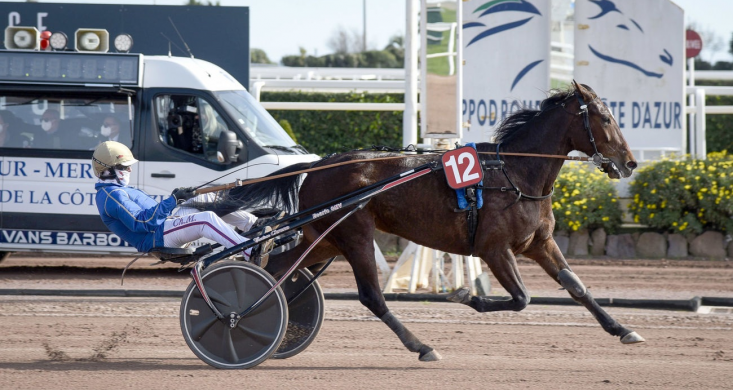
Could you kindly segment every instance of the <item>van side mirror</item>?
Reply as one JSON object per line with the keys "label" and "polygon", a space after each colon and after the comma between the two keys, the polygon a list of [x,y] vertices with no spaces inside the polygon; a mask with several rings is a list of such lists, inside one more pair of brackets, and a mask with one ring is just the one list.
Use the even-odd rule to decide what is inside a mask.
{"label": "van side mirror", "polygon": [[235,133],[224,129],[220,134],[217,146],[217,158],[220,163],[229,164],[236,162],[239,158],[239,154],[243,149],[244,145],[237,137]]}

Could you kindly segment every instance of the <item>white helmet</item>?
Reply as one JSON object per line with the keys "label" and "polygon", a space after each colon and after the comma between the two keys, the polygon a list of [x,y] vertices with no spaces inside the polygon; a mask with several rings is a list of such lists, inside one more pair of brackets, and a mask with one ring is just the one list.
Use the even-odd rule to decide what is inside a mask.
{"label": "white helmet", "polygon": [[128,147],[121,143],[113,141],[107,141],[100,144],[95,150],[92,159],[92,163],[95,174],[98,178],[107,170],[111,170],[116,166],[129,166],[139,161],[133,157],[132,153]]}

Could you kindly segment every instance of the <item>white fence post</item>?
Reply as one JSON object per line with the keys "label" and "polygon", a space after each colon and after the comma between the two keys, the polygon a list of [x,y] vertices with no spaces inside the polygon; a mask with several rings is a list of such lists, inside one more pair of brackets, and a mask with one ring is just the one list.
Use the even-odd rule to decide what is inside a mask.
{"label": "white fence post", "polygon": [[695,127],[696,149],[695,153],[697,159],[706,160],[706,126],[705,121],[706,117],[705,112],[705,90],[702,88],[697,88],[695,92],[696,110],[696,123]]}
{"label": "white fence post", "polygon": [[405,52],[404,64],[405,70],[405,91],[404,95],[405,109],[403,113],[403,147],[413,144],[417,144],[417,118],[418,98],[417,100],[418,57],[416,51],[419,40],[419,34],[417,34],[417,10],[415,6],[416,0],[406,0],[406,30],[404,46]]}

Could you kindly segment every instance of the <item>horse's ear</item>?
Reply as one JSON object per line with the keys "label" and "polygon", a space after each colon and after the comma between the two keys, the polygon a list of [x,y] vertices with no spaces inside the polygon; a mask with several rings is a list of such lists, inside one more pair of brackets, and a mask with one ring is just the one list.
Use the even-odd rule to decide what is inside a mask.
{"label": "horse's ear", "polygon": [[580,84],[573,80],[572,83],[575,90],[579,93],[580,93],[584,100],[589,102],[590,101],[594,99],[593,94]]}
{"label": "horse's ear", "polygon": [[572,82],[573,88],[577,91],[579,92],[582,87],[582,86],[573,79]]}

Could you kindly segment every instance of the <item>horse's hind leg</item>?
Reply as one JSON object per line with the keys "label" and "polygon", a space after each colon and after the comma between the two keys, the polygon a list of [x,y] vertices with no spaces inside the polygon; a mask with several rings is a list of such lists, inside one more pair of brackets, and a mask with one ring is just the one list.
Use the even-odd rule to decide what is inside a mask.
{"label": "horse's hind leg", "polygon": [[[419,353],[419,361],[436,361],[441,359],[440,355],[431,347],[423,343],[396,318],[388,309],[379,285],[379,274],[376,267],[373,242],[373,227],[365,234],[361,226],[350,225],[333,232],[330,238],[342,252],[351,266],[356,280],[360,302],[385,323],[399,338],[409,351]],[[340,236],[346,234],[348,237]]]}
{"label": "horse's hind leg", "polygon": [[505,290],[511,295],[511,299],[507,300],[494,300],[487,297],[477,296],[471,296],[468,288],[462,288],[453,293],[448,296],[448,300],[465,304],[473,308],[479,312],[502,311],[508,310],[521,311],[527,306],[530,301],[530,297],[523,283],[516,263],[516,259],[509,249],[503,249],[493,252],[489,252],[480,254],[481,258],[488,264],[492,272]]}
{"label": "horse's hind leg", "polygon": [[624,344],[640,343],[646,341],[635,332],[622,326],[601,308],[583,284],[580,279],[570,268],[554,240],[551,238],[535,241],[524,254],[535,261],[555,280],[568,291],[573,299],[587,308],[600,324],[606,332],[614,336],[618,336]]}

